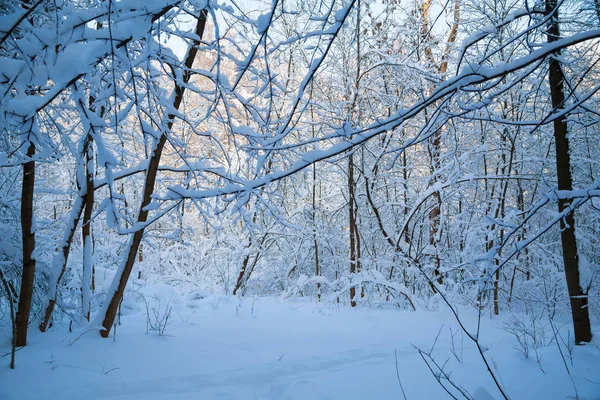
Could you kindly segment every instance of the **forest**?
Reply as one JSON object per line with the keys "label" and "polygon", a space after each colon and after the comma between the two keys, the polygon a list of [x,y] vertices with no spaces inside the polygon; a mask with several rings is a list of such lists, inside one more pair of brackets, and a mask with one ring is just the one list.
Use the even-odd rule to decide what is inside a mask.
{"label": "forest", "polygon": [[261,399],[595,399],[600,397],[600,159],[600,0],[5,0],[0,2],[0,398]]}

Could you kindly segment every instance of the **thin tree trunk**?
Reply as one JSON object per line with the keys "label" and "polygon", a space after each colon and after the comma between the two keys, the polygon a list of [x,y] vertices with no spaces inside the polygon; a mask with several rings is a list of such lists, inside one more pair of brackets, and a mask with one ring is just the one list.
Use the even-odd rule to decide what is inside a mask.
{"label": "thin tree trunk", "polygon": [[58,287],[66,271],[66,267],[70,252],[72,241],[78,224],[81,217],[86,199],[86,195],[82,196],[78,195],[70,215],[69,224],[66,229],[60,251],[54,257],[52,262],[53,282],[51,283],[48,295],[49,300],[44,314],[44,318],[42,322],[39,326],[41,333],[47,330],[57,299],[58,291]]}
{"label": "thin tree trunk", "polygon": [[[522,185],[520,181],[521,180],[517,180],[517,205],[519,210],[523,217],[524,219],[526,215],[525,211],[524,198],[524,193]],[[514,265],[513,271],[510,283],[508,302],[510,304],[512,301],[513,295],[514,285],[517,269],[517,265]],[[528,253],[529,249],[527,246],[524,250],[524,266],[521,270],[527,271],[526,273],[528,277]],[[527,232],[525,226],[524,226],[519,236],[518,240],[519,242],[525,240]],[[519,171],[516,171],[517,176]],[[519,260],[519,258],[516,259]]]}
{"label": "thin tree trunk", "polygon": [[[409,204],[408,171],[407,158],[407,154],[408,148],[403,150],[402,157],[402,168],[403,182],[403,202],[404,200],[403,210],[404,220],[408,219],[409,208],[408,204]],[[404,237],[405,243],[410,243],[410,237],[409,232],[408,225],[406,225],[401,233]]]}
{"label": "thin tree trunk", "polygon": [[[78,198],[75,201],[61,246],[61,251],[54,256],[52,263],[52,273],[53,281],[50,285],[48,296],[49,300],[44,314],[44,318],[39,326],[40,332],[45,332],[48,326],[56,303],[58,292],[58,287],[66,271],[66,267],[73,238],[82,213],[86,206],[86,217],[84,217],[84,227],[82,227],[82,235],[84,247],[84,257],[83,261],[84,269],[82,276],[86,279],[86,261],[90,260],[91,266],[91,276],[90,281],[91,291],[93,294],[95,288],[94,281],[94,266],[90,256],[86,256],[86,254],[93,254],[93,240],[89,241],[90,246],[86,247],[86,236],[91,236],[91,228],[90,224],[93,207],[95,190],[94,181],[94,176],[93,153],[92,144],[93,140],[92,136],[88,133],[85,138],[82,152],[86,161],[85,168],[86,184],[84,192],[79,186]],[[82,294],[83,314],[89,322],[90,316],[90,309],[89,305],[90,301],[86,301],[83,290],[86,285],[82,283]],[[89,100],[90,111],[95,112],[93,105],[95,101],[94,97],[90,95]],[[105,112],[105,108],[101,106],[100,115],[103,118]],[[96,22],[96,29],[100,30],[102,26],[101,22]],[[86,314],[85,310],[85,304],[88,303],[88,310]],[[54,218],[56,221],[56,206],[54,209]]]}
{"label": "thin tree trunk", "polygon": [[[312,220],[313,242],[314,248],[315,270],[315,275],[317,278],[321,275],[319,259],[319,249],[318,242],[316,221],[317,207],[316,195],[317,181],[317,177],[316,162],[312,166]],[[321,283],[317,280],[317,299],[319,303],[321,299]],[[314,122],[315,119],[314,114],[314,108],[311,106],[310,110],[311,114],[311,118]],[[316,134],[314,126],[311,126],[312,136],[313,140],[316,136]],[[313,83],[311,83],[311,97],[312,95],[313,87]]]}
{"label": "thin tree trunk", "polygon": [[30,159],[34,156],[36,151],[34,143],[30,142],[27,152],[27,156],[30,160],[23,165],[23,177],[21,203],[21,221],[23,253],[23,264],[22,279],[19,297],[18,310],[16,316],[16,333],[15,346],[25,346],[27,342],[27,335],[35,278],[36,261],[33,257],[33,253],[35,248],[35,234],[33,231],[33,209],[35,178],[35,161]]}
{"label": "thin tree trunk", "polygon": [[[358,232],[356,216],[356,199],[355,195],[356,189],[356,185],[354,175],[354,153],[350,153],[348,160],[348,178],[347,182],[348,186],[349,202],[348,201],[349,223],[350,271],[352,280],[352,275],[360,271],[360,267],[357,251],[357,245],[358,241],[357,234]],[[354,94],[349,113],[352,116],[356,107],[359,111],[361,107],[357,107],[359,98],[359,87],[361,68],[361,30],[360,26],[361,18],[361,1],[359,0],[357,4],[356,35],[356,43],[357,47],[356,60],[356,74],[354,84]],[[357,303],[355,299],[356,291],[355,284],[350,287],[350,296],[351,306],[355,307]],[[360,110],[356,118],[358,126],[360,123]]]}
{"label": "thin tree trunk", "polygon": [[6,278],[3,273],[2,269],[0,267],[0,280],[2,283],[8,299],[10,310],[10,315],[12,335],[11,342],[11,353],[10,368],[13,369],[15,368],[16,338],[16,324],[14,308],[14,301],[12,291],[8,282]]}
{"label": "thin tree trunk", "polygon": [[[441,259],[439,254],[438,243],[439,242],[438,238],[440,226],[441,209],[442,203],[440,192],[437,191],[433,193],[434,205],[429,214],[430,227],[429,238],[429,244],[433,247],[434,253],[434,263],[435,265],[434,274],[437,278],[438,284],[443,284],[443,277],[441,273]],[[434,155],[434,164],[437,172],[439,165],[439,157]],[[434,149],[439,149],[439,142],[437,136],[434,140]],[[434,183],[438,180],[435,177]]]}
{"label": "thin tree trunk", "polygon": [[[588,298],[580,284],[579,260],[575,230],[575,223],[574,212],[570,212],[560,223],[563,260],[573,320],[576,345],[591,341],[592,337],[588,308]],[[553,121],[556,152],[556,162],[558,182],[558,190],[565,191],[572,191],[571,160],[569,150],[568,126],[565,116],[560,116]],[[565,78],[559,62],[560,52],[549,59],[549,80],[552,103],[552,107],[556,110],[563,108],[565,104],[564,82]],[[547,32],[548,42],[552,43],[560,38],[559,17],[556,0],[547,0],[545,9],[548,14],[554,13],[550,21]],[[558,204],[559,213],[569,208],[569,199],[559,199]]]}
{"label": "thin tree trunk", "polygon": [[[355,199],[354,166],[353,158],[353,154],[351,154],[348,159],[348,182],[347,180],[349,195],[349,202],[348,206],[349,214],[349,239],[350,261],[350,270],[351,276],[357,272],[356,237],[355,239],[356,232],[355,205],[354,206]],[[355,299],[356,291],[355,287],[353,284],[350,290],[350,296],[351,306],[355,307],[357,303]]]}
{"label": "thin tree trunk", "polygon": [[92,137],[89,133],[84,144],[82,157],[85,161],[85,170],[86,182],[85,180],[86,193],[85,208],[82,226],[83,260],[82,283],[82,315],[88,322],[90,319],[91,297],[93,270],[93,248],[91,222],[94,202],[94,174],[93,141]]}
{"label": "thin tree trunk", "polygon": [[[83,260],[82,279],[82,316],[88,321],[90,320],[91,306],[91,300],[94,289],[94,265],[93,261],[94,247],[92,227],[91,223],[93,211],[95,194],[94,179],[95,175],[94,156],[93,137],[90,131],[88,132],[84,141],[82,158],[85,163],[85,187],[86,193],[84,217],[82,225]],[[95,100],[95,96],[89,95],[89,109],[91,113],[96,113]],[[105,107],[100,107],[100,117],[104,117]],[[101,22],[96,22],[96,29],[100,30],[102,26]],[[90,126],[90,130],[94,128]]]}
{"label": "thin tree trunk", "polygon": [[[250,276],[255,265],[260,257],[261,251],[265,241],[268,235],[267,233],[263,234],[259,244],[257,253],[254,258],[253,263],[250,269],[248,267],[250,259],[252,255],[252,235],[250,232],[249,238],[249,242],[247,246],[248,254],[244,258],[236,284],[233,291],[233,295],[235,296],[239,290],[245,287],[245,284],[248,280]],[[254,224],[257,220],[257,214],[255,213],[253,214],[252,223]]]}
{"label": "thin tree trunk", "polygon": [[[507,167],[506,155],[504,150],[507,144],[508,128],[504,128],[502,136],[502,140],[503,146],[501,156],[501,176],[505,176],[508,178],[512,176],[512,166],[514,157],[516,136],[511,143],[510,153]],[[500,203],[495,214],[495,219],[499,218],[502,222],[505,217],[506,199],[509,183],[507,179],[500,182],[501,188]],[[499,294],[500,270],[498,267],[499,261],[497,257],[495,260],[496,270],[494,280],[494,314],[499,316]],[[504,243],[505,228],[500,227],[499,242]],[[506,111],[508,108],[506,101],[504,105]],[[506,118],[509,116],[505,115],[503,116]]]}
{"label": "thin tree trunk", "polygon": [[[142,226],[132,235],[129,246],[129,250],[122,266],[120,277],[114,276],[118,280],[118,284],[107,306],[102,323],[104,329],[100,331],[101,337],[108,337],[112,327],[130,275],[135,263],[136,257],[145,229],[143,226],[147,220],[149,212],[146,207],[150,204],[155,185],[159,165],[163,149],[166,143],[167,137],[166,132],[163,132],[154,147],[146,173],[146,179],[144,187],[144,193],[138,216],[137,223]],[[175,95],[173,106],[174,110],[179,110],[184,96],[186,86],[189,81],[191,75],[190,71],[192,67],[198,51],[198,47],[203,36],[205,26],[207,17],[207,10],[203,9],[198,17],[195,32],[197,37],[193,42],[189,50],[185,60],[185,66],[186,70],[183,75],[183,84],[176,82],[175,91]],[[169,114],[168,119],[167,130],[171,130],[173,126],[175,115]]]}
{"label": "thin tree trunk", "polygon": [[[369,187],[370,183],[368,179],[365,176],[365,186],[366,196],[369,204],[375,216],[379,229],[384,238],[393,249],[396,255],[402,254],[407,258],[411,260],[415,265],[418,265],[414,259],[411,259],[409,255],[403,252],[399,244],[401,240],[398,240],[398,243],[394,243],[384,226],[382,218],[378,208],[375,204],[371,195],[371,191]],[[428,280],[428,283],[431,289],[433,294],[437,293],[437,290],[432,282]],[[393,276],[393,270],[394,270],[393,266],[390,270],[390,274],[388,279],[391,281]],[[400,233],[400,237],[402,237],[403,233]],[[403,293],[404,296],[408,297],[407,295]],[[421,268],[420,266],[417,267]]]}
{"label": "thin tree trunk", "polygon": [[[434,275],[440,284],[444,281],[441,275],[441,263],[438,250],[437,241],[440,220],[441,208],[441,197],[438,191],[433,194],[434,201],[433,208],[428,212],[429,226],[429,236],[428,241],[433,250]],[[425,57],[432,67],[439,71],[439,67],[434,59],[431,40],[432,41],[429,22],[429,16],[431,5],[431,0],[424,0],[421,6],[421,39],[423,42]],[[433,134],[428,144],[428,150],[430,158],[430,162],[431,184],[434,185],[437,181],[436,174],[440,167],[440,158],[441,128],[438,128]],[[433,92],[434,87],[430,86],[425,90],[428,96]],[[426,111],[425,116],[425,124],[429,123]]]}
{"label": "thin tree trunk", "polygon": [[[244,281],[244,277],[247,269],[248,269],[248,266],[250,258],[250,254],[247,254],[244,258],[241,269],[236,282],[236,286],[234,288],[233,293],[234,297],[242,286]],[[251,240],[250,238],[250,243],[248,246],[248,251],[252,252],[251,251]]]}
{"label": "thin tree trunk", "polygon": [[[355,230],[356,256],[356,270],[359,274],[362,270],[361,255],[361,239],[360,235],[359,230],[358,208],[356,198],[354,204],[354,210],[355,216],[354,218],[355,222],[354,226]],[[364,288],[361,283],[361,291],[360,298],[364,297]]]}
{"label": "thin tree trunk", "polygon": [[[436,64],[433,54],[430,31],[429,15],[431,6],[431,0],[424,0],[422,6],[422,20],[421,33],[425,46],[425,55],[427,59],[437,71],[440,75],[442,79],[447,70],[450,47],[456,40],[460,15],[460,3],[456,0],[454,3],[454,9],[453,14],[454,20],[449,34],[440,64]],[[435,268],[434,273],[439,284],[443,284],[443,277],[441,273],[441,260],[439,252],[440,222],[441,215],[442,201],[440,192],[435,192],[433,196],[434,200],[434,205],[429,214],[430,227],[429,236],[429,244],[433,247]],[[434,133],[430,143],[431,169],[433,178],[432,183],[437,182],[436,172],[439,171],[441,164],[441,150],[442,128],[438,128]],[[432,86],[430,93],[434,90]]]}
{"label": "thin tree trunk", "polygon": [[[316,202],[316,164],[313,164],[312,169],[313,180],[312,185],[312,218],[313,240],[314,247],[315,269],[315,276],[318,278],[320,275],[319,252],[316,223],[316,209],[317,211]],[[317,281],[317,300],[320,301],[321,299],[321,283]]]}

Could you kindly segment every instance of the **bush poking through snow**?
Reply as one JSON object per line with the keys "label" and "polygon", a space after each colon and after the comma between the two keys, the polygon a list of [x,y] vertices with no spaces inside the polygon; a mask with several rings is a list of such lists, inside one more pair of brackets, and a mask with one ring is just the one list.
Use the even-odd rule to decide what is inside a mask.
{"label": "bush poking through snow", "polygon": [[546,345],[546,333],[548,329],[548,324],[543,322],[543,317],[540,313],[528,312],[529,319],[523,317],[523,315],[512,315],[510,319],[502,325],[502,329],[511,334],[516,340],[517,344],[514,348],[522,354],[524,359],[528,359],[532,351],[535,352],[537,358],[537,350]]}
{"label": "bush poking through snow", "polygon": [[167,327],[172,323],[171,318],[172,307],[171,304],[171,299],[167,300],[165,298],[161,298],[157,296],[152,296],[149,302],[143,294],[139,293],[145,304],[146,308],[146,333],[149,333],[150,331],[158,333],[159,336],[165,336]]}

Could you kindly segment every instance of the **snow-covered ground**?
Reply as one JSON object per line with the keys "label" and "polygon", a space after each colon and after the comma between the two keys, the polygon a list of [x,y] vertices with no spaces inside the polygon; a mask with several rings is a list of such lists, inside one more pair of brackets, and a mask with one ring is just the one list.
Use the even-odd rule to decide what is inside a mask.
{"label": "snow-covered ground", "polygon": [[[66,327],[54,328],[44,335],[31,328],[28,346],[17,352],[17,369],[8,369],[9,356],[0,357],[0,400],[48,399],[224,399],[272,399],[276,400],[309,399],[403,399],[399,378],[408,400],[450,398],[439,385],[415,347],[429,352],[435,343],[431,356],[450,374],[453,382],[467,391],[476,399],[500,399],[499,394],[476,351],[475,345],[459,332],[458,324],[447,310],[414,312],[389,309],[350,308],[304,301],[263,298],[239,300],[212,297],[183,299],[175,296],[169,298],[173,309],[164,337],[154,332],[147,333],[146,307],[143,301],[125,303],[122,324],[118,326],[115,340],[102,338],[95,332],[82,329],[69,334]],[[600,399],[600,351],[597,339],[591,344],[574,348],[571,353],[563,346],[564,356],[572,378],[568,374],[555,341],[547,334],[543,334],[544,346],[538,349],[541,369],[532,351],[529,359],[523,359],[515,338],[500,327],[507,319],[487,316],[482,321],[481,343],[490,350],[485,352],[511,399],[558,399],[575,398],[576,392],[580,399]],[[7,326],[0,329],[0,350],[3,355],[9,351],[9,335]],[[462,310],[462,314],[470,329],[476,326],[475,311]],[[564,325],[560,330],[566,340],[569,325]],[[149,293],[150,310],[158,305]],[[167,300],[162,300],[163,311]]]}

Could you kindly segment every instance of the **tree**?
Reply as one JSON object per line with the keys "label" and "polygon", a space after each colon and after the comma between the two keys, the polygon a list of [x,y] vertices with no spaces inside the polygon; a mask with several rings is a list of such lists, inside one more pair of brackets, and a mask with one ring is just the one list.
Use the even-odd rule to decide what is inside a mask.
{"label": "tree", "polygon": [[[110,299],[105,310],[98,315],[103,318],[102,325],[104,329],[100,332],[103,337],[108,337],[112,327],[130,275],[136,260],[137,254],[144,232],[149,210],[147,208],[151,202],[163,150],[167,140],[166,132],[161,132],[152,145],[151,155],[145,175],[144,196],[138,213],[137,222],[141,226],[131,236],[131,240],[127,254],[122,266],[116,277],[114,282],[118,282],[117,286],[109,292]],[[184,99],[186,85],[190,82],[191,72],[206,25],[208,10],[203,9],[198,11],[196,26],[194,32],[196,36],[189,48],[185,58],[185,70],[178,73],[181,80],[175,83],[172,109],[167,117],[166,130],[172,130],[175,116],[173,113],[178,111]]]}
{"label": "tree", "polygon": [[[580,281],[580,273],[578,251],[575,230],[576,229],[574,211],[570,209],[570,200],[561,198],[557,201],[559,213],[565,214],[560,223],[563,260],[569,295],[576,343],[581,344],[591,341],[592,337],[589,314],[587,293],[583,290]],[[553,123],[556,154],[556,167],[558,179],[558,190],[573,191],[569,138],[569,131],[566,116],[560,112],[566,107],[565,84],[566,79],[559,60],[561,53],[559,49],[554,56],[549,57],[549,81],[553,112],[558,114],[554,119]],[[548,43],[554,43],[560,39],[559,10],[559,3],[554,0],[546,1],[546,14],[549,18],[547,31]]]}
{"label": "tree", "polygon": [[[33,158],[35,155],[35,145],[29,138],[27,141],[27,152],[26,156],[30,159],[23,164],[23,174],[21,200],[21,221],[23,260],[23,267],[18,309],[15,320],[15,333],[16,337],[15,342],[15,346],[25,346],[27,343],[27,336],[35,279],[36,260],[34,255],[35,245],[35,233],[33,212],[33,208],[35,181],[35,162]],[[34,120],[30,120],[30,134],[34,135],[35,124]]]}

